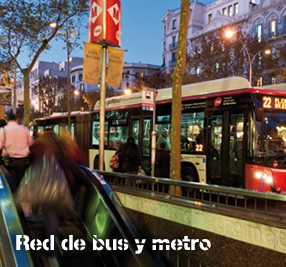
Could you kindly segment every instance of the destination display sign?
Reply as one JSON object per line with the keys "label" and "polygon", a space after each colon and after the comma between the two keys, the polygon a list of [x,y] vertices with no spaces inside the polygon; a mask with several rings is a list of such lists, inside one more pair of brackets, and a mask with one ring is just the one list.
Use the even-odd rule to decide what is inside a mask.
{"label": "destination display sign", "polygon": [[286,98],[284,97],[269,96],[265,96],[262,98],[263,102],[263,107],[266,109],[271,109],[286,110]]}
{"label": "destination display sign", "polygon": [[219,96],[212,98],[210,98],[207,100],[209,109],[210,108],[216,108],[220,109],[221,108],[225,108],[239,105],[244,104],[247,102],[248,96],[246,98],[246,95],[228,95],[226,96]]}

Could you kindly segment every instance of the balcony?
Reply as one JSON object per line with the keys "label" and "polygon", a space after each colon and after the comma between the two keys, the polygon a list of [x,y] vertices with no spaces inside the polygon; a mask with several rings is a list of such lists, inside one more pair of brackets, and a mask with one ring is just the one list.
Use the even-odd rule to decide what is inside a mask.
{"label": "balcony", "polygon": [[280,29],[276,32],[274,32],[263,34],[262,38],[263,40],[267,40],[276,38],[280,36],[282,36],[286,34],[286,29]]}
{"label": "balcony", "polygon": [[177,42],[175,42],[171,44],[170,43],[169,48],[170,50],[178,48],[177,47]]}

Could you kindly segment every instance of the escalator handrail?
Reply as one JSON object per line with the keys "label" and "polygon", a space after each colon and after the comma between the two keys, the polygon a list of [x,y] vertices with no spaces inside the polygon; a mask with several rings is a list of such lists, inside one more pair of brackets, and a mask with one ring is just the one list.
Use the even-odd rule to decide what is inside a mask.
{"label": "escalator handrail", "polygon": [[4,258],[8,261],[8,266],[19,266],[24,267],[29,266],[33,266],[32,259],[29,251],[22,248],[21,250],[16,250],[16,235],[24,235],[24,233],[14,201],[9,185],[7,181],[6,176],[10,176],[10,175],[4,166],[0,165],[0,210],[2,219],[3,227],[1,224],[1,233],[5,229],[7,235],[5,239],[6,243],[1,245],[4,250],[4,245],[7,250],[4,254]]}
{"label": "escalator handrail", "polygon": [[84,166],[79,167],[87,174],[89,179],[84,179],[83,181],[87,187],[90,186],[94,186],[99,193],[104,203],[110,212],[115,221],[114,221],[122,234],[128,241],[128,243],[133,246],[129,246],[134,256],[140,265],[140,259],[148,258],[153,257],[153,261],[160,261],[159,266],[171,266],[171,264],[164,254],[153,252],[147,244],[144,248],[142,254],[135,254],[136,246],[135,239],[141,240],[141,236],[127,215],[116,196],[111,189],[105,180],[97,173],[95,171]]}
{"label": "escalator handrail", "polygon": [[90,184],[85,186],[94,186],[100,195],[104,203],[108,209],[113,218],[115,223],[120,231],[123,237],[129,241],[134,245],[135,244],[134,239],[141,239],[139,234],[130,220],[126,214],[120,206],[116,201],[116,198],[113,193],[109,186],[102,177],[93,170],[83,166],[80,166],[85,172],[88,176],[88,180]]}

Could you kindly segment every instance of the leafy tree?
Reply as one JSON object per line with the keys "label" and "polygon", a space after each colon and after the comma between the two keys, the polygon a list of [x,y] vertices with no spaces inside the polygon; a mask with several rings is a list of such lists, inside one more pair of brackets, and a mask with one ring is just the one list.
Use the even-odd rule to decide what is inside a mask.
{"label": "leafy tree", "polygon": [[[54,0],[48,1],[32,0],[16,0],[14,1],[1,1],[0,6],[1,26],[0,31],[2,38],[2,49],[6,51],[9,58],[8,61],[13,60],[15,61],[23,76],[24,82],[24,125],[28,125],[30,117],[30,107],[29,76],[30,72],[41,53],[46,49],[50,48],[49,43],[56,35],[59,30],[68,22],[73,24],[74,26],[79,25],[83,15],[88,13],[89,1],[85,0],[67,1],[69,0]],[[21,66],[18,56],[23,54],[28,55],[31,62],[26,66]],[[51,29],[50,24],[55,21],[55,27]]]}
{"label": "leafy tree", "polygon": [[135,77],[135,88],[133,88],[137,91],[142,91],[143,88],[148,87],[154,88],[157,89],[169,87],[171,86],[171,74],[165,73],[160,70],[159,69],[155,76],[150,76],[146,75],[142,76],[139,75]]}
{"label": "leafy tree", "polygon": [[[47,76],[45,77],[39,77],[39,81],[38,83],[33,89],[34,94],[38,95],[39,101],[39,108],[40,112],[39,115],[42,114],[43,116],[47,116],[55,112],[56,108],[56,97],[60,91],[65,90],[66,92],[66,78],[62,77],[57,77]],[[66,95],[66,93],[63,94]]]}
{"label": "leafy tree", "polygon": [[[270,47],[272,51],[271,55],[267,56],[263,62],[264,62],[263,66],[260,67],[268,71],[267,72],[263,77],[263,84],[271,84],[272,82],[272,78],[276,78],[278,83],[279,82],[285,82],[286,80],[286,53],[285,46],[280,44],[275,47],[268,46]],[[257,66],[259,67],[261,66],[260,65]]]}
{"label": "leafy tree", "polygon": [[[238,31],[236,33],[236,37],[228,41],[224,36],[226,28],[222,28],[220,31],[203,36],[197,40],[197,45],[195,50],[190,52],[187,57],[186,71],[184,78],[183,83],[191,83],[223,78],[231,76],[241,76],[249,79],[249,60],[246,52],[248,52],[252,62],[253,81],[256,81],[260,77],[266,75],[267,67],[266,67],[268,58],[263,56],[263,51],[267,48],[269,48],[269,43],[265,41],[259,41],[252,36]],[[199,69],[199,73],[195,73],[197,69]],[[275,65],[274,61],[271,62]]]}
{"label": "leafy tree", "polygon": [[[172,146],[171,154],[170,175],[170,179],[181,180],[181,164],[180,160],[181,148],[180,140],[181,138],[181,99],[182,95],[181,91],[182,85],[182,80],[185,69],[186,59],[186,52],[187,38],[188,28],[190,9],[190,0],[181,0],[180,26],[179,31],[177,53],[177,58],[176,65],[171,77],[172,81],[172,115],[171,138],[171,148]],[[177,187],[171,186],[170,191],[171,194],[175,193],[177,195],[181,195],[181,189]]]}
{"label": "leafy tree", "polygon": [[92,92],[88,92],[83,95],[84,102],[87,103],[88,106],[90,111],[92,111],[95,104],[100,98],[100,94],[99,93],[95,91],[90,91]]}

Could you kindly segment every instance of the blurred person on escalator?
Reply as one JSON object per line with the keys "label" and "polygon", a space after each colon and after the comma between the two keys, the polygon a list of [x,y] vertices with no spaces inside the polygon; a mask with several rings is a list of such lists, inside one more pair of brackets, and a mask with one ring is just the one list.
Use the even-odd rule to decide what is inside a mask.
{"label": "blurred person on escalator", "polygon": [[[32,208],[32,212],[35,216],[40,210],[45,219],[45,228],[47,232],[47,236],[53,235],[56,239],[58,236],[58,230],[61,220],[63,223],[65,215],[72,209],[73,202],[66,173],[66,166],[62,163],[64,156],[63,150],[64,146],[58,136],[54,133],[52,129],[45,129],[44,133],[37,138],[31,146],[30,150],[32,154],[32,163],[26,171],[17,191],[15,197],[16,203],[21,204],[29,204]],[[55,251],[49,251],[49,260],[59,262],[59,255],[57,247],[55,247]]]}

